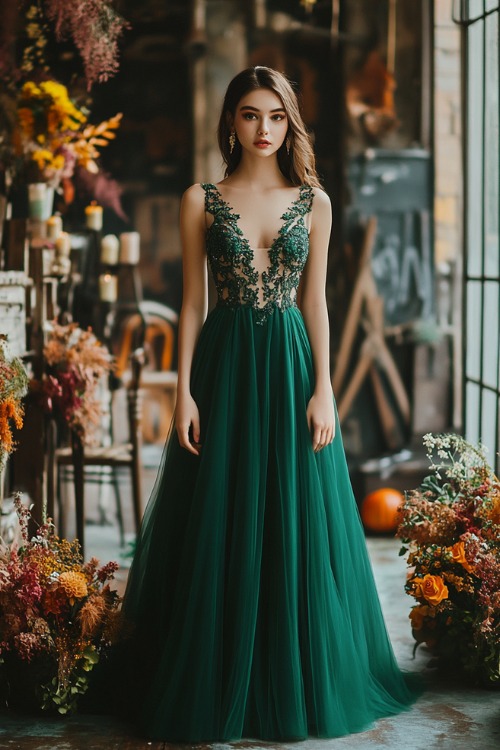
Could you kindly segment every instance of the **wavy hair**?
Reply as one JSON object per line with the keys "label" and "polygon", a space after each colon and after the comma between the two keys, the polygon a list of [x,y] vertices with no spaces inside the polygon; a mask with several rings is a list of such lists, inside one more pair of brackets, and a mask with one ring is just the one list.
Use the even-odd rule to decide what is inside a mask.
{"label": "wavy hair", "polygon": [[234,172],[241,160],[242,148],[237,139],[232,153],[230,153],[229,138],[231,130],[231,118],[234,118],[239,101],[251,91],[263,88],[269,89],[279,97],[287,114],[288,126],[287,137],[290,142],[290,154],[286,149],[286,138],[277,153],[278,164],[283,176],[296,186],[304,184],[313,187],[321,187],[316,170],[315,159],[310,137],[307,131],[300,112],[297,97],[289,81],[282,73],[264,66],[255,66],[243,70],[231,80],[226,91],[218,126],[218,143],[226,167],[225,178]]}

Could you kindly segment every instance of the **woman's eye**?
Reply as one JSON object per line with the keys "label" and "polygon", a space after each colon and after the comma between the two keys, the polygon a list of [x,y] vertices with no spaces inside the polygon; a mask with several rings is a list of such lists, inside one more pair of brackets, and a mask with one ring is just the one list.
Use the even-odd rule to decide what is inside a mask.
{"label": "woman's eye", "polygon": [[285,115],[281,114],[278,114],[273,116],[273,119],[279,121],[285,119]]}
{"label": "woman's eye", "polygon": [[255,119],[256,116],[252,113],[245,113],[244,115],[244,119],[251,120],[251,119]]}

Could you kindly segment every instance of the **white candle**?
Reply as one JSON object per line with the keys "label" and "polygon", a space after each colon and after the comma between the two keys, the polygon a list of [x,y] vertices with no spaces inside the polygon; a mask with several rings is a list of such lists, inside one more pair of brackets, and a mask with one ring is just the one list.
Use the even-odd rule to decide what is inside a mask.
{"label": "white candle", "polygon": [[97,205],[94,201],[90,205],[85,208],[86,222],[87,228],[95,231],[99,231],[102,229],[103,221],[103,211],[102,206]]}
{"label": "white candle", "polygon": [[99,296],[101,301],[110,302],[115,302],[117,299],[117,277],[110,274],[104,274],[99,276]]}
{"label": "white candle", "polygon": [[102,264],[109,265],[117,265],[119,258],[119,254],[120,244],[118,238],[114,235],[108,234],[103,237],[101,241],[101,252],[100,259]]}
{"label": "white candle", "polygon": [[120,262],[126,264],[135,265],[139,262],[140,256],[140,236],[138,232],[128,232],[120,234]]}
{"label": "white candle", "polygon": [[47,235],[47,239],[56,239],[62,231],[62,218],[58,215],[53,215],[46,221]]}
{"label": "white candle", "polygon": [[69,257],[71,249],[71,240],[70,235],[66,232],[61,232],[55,241],[56,254],[60,257]]}

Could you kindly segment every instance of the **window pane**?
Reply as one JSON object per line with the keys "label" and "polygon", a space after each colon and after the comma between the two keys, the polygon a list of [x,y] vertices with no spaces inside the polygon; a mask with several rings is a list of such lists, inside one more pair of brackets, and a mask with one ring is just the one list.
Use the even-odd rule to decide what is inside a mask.
{"label": "window pane", "polygon": [[475,384],[468,382],[466,389],[466,408],[465,433],[466,439],[473,443],[477,443],[479,440],[479,400],[480,388]]}
{"label": "window pane", "polygon": [[495,388],[498,388],[497,373],[497,368],[499,341],[499,314],[500,306],[499,286],[497,282],[486,282],[484,286],[483,327],[483,382],[488,385]]}
{"label": "window pane", "polygon": [[467,188],[468,211],[467,220],[467,272],[471,275],[477,275],[482,273],[482,216],[483,208],[482,201],[483,179],[482,165],[484,100],[483,75],[483,20],[469,27],[467,36],[468,42],[467,58],[468,66],[467,75],[468,79],[467,88],[468,101],[467,106],[468,115],[467,119],[468,137],[467,149],[468,153],[467,166],[468,171]]}
{"label": "window pane", "polygon": [[495,393],[487,390],[483,390],[482,399],[481,432],[481,441],[488,449],[488,458],[491,465],[495,465],[495,449],[497,428],[496,417],[496,409],[498,397]]}
{"label": "window pane", "polygon": [[499,151],[499,105],[498,54],[498,14],[496,13],[486,18],[486,91],[485,100],[487,104],[485,124],[486,129],[485,170],[485,274],[490,276],[499,277],[499,241],[498,232],[499,210],[498,177]]}
{"label": "window pane", "polygon": [[466,0],[466,20],[473,19],[483,14],[484,10],[483,0]]}
{"label": "window pane", "polygon": [[481,290],[482,286],[480,282],[467,282],[467,310],[466,333],[466,376],[478,379],[480,375],[481,349]]}

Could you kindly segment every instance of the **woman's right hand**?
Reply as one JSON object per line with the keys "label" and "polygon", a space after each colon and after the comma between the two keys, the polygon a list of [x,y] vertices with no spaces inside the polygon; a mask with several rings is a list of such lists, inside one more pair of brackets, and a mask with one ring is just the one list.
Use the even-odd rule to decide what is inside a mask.
{"label": "woman's right hand", "polygon": [[[176,428],[180,445],[187,450],[195,455],[199,455],[201,450],[200,437],[200,423],[198,407],[190,394],[183,396],[178,396],[176,406]],[[189,431],[192,426],[192,443],[189,437]]]}

